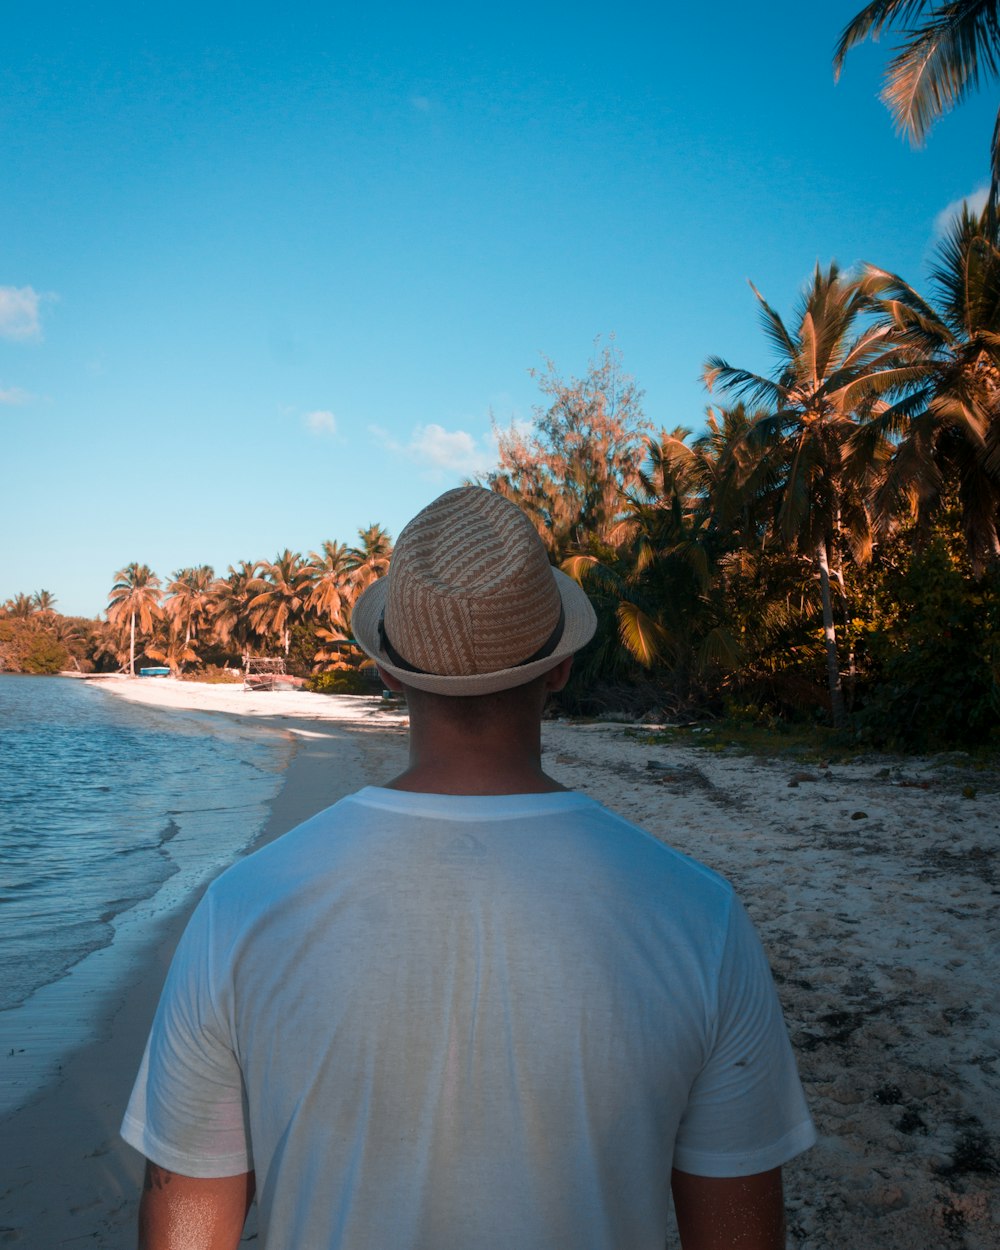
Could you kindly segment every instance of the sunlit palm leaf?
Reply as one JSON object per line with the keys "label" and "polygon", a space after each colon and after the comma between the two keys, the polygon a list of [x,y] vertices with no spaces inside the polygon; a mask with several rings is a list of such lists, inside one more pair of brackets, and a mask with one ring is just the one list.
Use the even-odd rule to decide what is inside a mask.
{"label": "sunlit palm leaf", "polygon": [[652,667],[656,662],[664,657],[669,639],[667,632],[636,605],[626,600],[618,605],[617,614],[621,641],[630,655],[646,668]]}

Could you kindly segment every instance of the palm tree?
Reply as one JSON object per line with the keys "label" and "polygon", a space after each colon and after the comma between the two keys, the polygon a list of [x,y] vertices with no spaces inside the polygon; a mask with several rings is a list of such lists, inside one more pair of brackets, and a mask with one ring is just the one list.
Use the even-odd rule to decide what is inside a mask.
{"label": "palm tree", "polygon": [[717,356],[707,360],[704,376],[710,391],[717,383],[730,394],[770,406],[771,412],[756,417],[744,435],[749,449],[765,453],[764,468],[779,479],[777,525],[786,543],[804,554],[819,578],[832,715],[836,726],[844,725],[845,716],[830,585],[831,565],[843,592],[840,562],[846,545],[858,561],[866,559],[871,551],[872,527],[867,501],[879,465],[890,453],[885,441],[869,443],[867,460],[852,454],[851,438],[863,417],[887,406],[883,396],[900,392],[917,374],[902,364],[887,325],[861,323],[871,308],[871,291],[865,281],[843,279],[833,263],[825,274],[818,265],[797,309],[797,329],[792,333],[755,288],[766,334],[779,353],[779,366],[771,379],[733,366]]}
{"label": "palm tree", "polygon": [[[903,27],[903,42],[887,68],[882,96],[898,128],[916,146],[922,145],[935,121],[978,88],[981,77],[996,78],[1000,64],[1000,0],[873,0],[858,13],[842,32],[834,54],[835,77],[839,77],[849,50],[869,38],[876,40],[887,27]],[[1000,182],[1000,111],[992,137],[990,211],[994,214]]]}
{"label": "palm tree", "polygon": [[263,634],[277,634],[287,657],[290,648],[292,627],[304,614],[310,589],[310,573],[301,555],[286,549],[271,562],[263,562],[262,588],[248,603],[250,622],[254,629]]}
{"label": "palm tree", "polygon": [[350,550],[344,545],[332,540],[324,540],[321,553],[310,552],[308,567],[311,583],[307,598],[307,606],[317,617],[335,625],[339,624],[350,607],[352,597],[350,584],[351,562]]}
{"label": "palm tree", "polygon": [[27,619],[33,614],[36,609],[33,597],[23,593],[19,593],[12,598],[7,600],[3,606],[5,612],[12,617]]}
{"label": "palm tree", "polygon": [[31,599],[33,610],[43,616],[50,618],[55,615],[55,610],[56,598],[52,593],[43,589],[33,593]]}
{"label": "palm tree", "polygon": [[167,664],[175,675],[181,673],[186,663],[198,662],[199,655],[190,644],[190,639],[185,639],[178,617],[170,617],[162,621],[152,640],[145,645],[146,655],[162,664]]}
{"label": "palm tree", "polygon": [[127,618],[130,627],[129,658],[129,673],[134,677],[136,624],[137,617],[143,634],[151,632],[154,619],[161,616],[159,578],[144,564],[132,563],[115,574],[115,583],[110,592],[107,613],[110,623],[120,627]]}
{"label": "palm tree", "polygon": [[393,547],[391,535],[380,525],[374,524],[358,531],[359,544],[348,550],[346,560],[349,567],[354,599],[361,594],[370,584],[385,574],[388,569]]}
{"label": "palm tree", "polygon": [[1000,229],[987,211],[974,216],[965,207],[939,246],[931,277],[933,296],[930,303],[896,275],[869,265],[867,272],[885,318],[918,374],[911,392],[873,423],[878,434],[900,440],[878,500],[887,516],[907,505],[918,516],[934,510],[952,482],[957,488],[967,549],[975,571],[1000,558]]}
{"label": "palm tree", "polygon": [[240,653],[245,655],[254,643],[256,632],[251,622],[250,603],[266,589],[266,584],[259,574],[260,562],[241,561],[235,566],[229,565],[227,577],[217,579],[212,586],[210,611],[214,628],[220,642],[224,644],[233,644]]}
{"label": "palm tree", "polygon": [[181,668],[185,659],[197,658],[191,647],[192,638],[197,638],[199,630],[209,617],[212,601],[212,593],[215,580],[214,570],[209,566],[203,565],[176,571],[167,587],[168,598],[165,603],[166,612],[178,627],[183,627],[183,648],[184,658],[180,662]]}
{"label": "palm tree", "polygon": [[[690,432],[679,428],[646,440],[646,458],[637,474],[636,484],[618,504],[620,519],[607,542],[594,542],[563,560],[561,568],[589,588],[597,604],[600,624],[596,642],[586,661],[593,677],[614,677],[622,668],[614,653],[616,644],[643,668],[667,668],[675,695],[685,700],[693,678],[711,669],[733,667],[737,650],[724,623],[724,607],[717,593],[716,572],[721,539],[713,527],[711,500],[715,469],[713,451],[687,443]],[[616,623],[616,639],[607,625],[609,618]]]}

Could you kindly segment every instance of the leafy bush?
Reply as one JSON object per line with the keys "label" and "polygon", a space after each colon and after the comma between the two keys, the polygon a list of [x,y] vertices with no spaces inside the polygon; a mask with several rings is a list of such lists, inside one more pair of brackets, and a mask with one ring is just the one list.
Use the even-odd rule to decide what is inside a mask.
{"label": "leafy bush", "polygon": [[955,745],[980,745],[990,738],[1000,724],[998,701],[998,657],[1000,653],[1000,577],[995,573],[976,582],[942,536],[934,538],[923,551],[915,553],[899,576],[890,580],[886,588],[896,596],[896,610],[891,619],[869,637],[869,649],[876,668],[876,679],[857,721],[861,737],[879,745],[923,751]]}
{"label": "leafy bush", "polygon": [[226,684],[243,683],[243,673],[236,669],[214,665],[206,665],[197,669],[180,673],[181,680],[212,684]]}
{"label": "leafy bush", "polygon": [[323,694],[373,695],[379,692],[381,688],[378,682],[369,675],[371,670],[343,669],[316,674],[305,683],[308,690]]}
{"label": "leafy bush", "polygon": [[53,633],[30,618],[26,620],[8,618],[0,621],[0,670],[38,675],[54,675],[65,669],[69,662],[69,652]]}

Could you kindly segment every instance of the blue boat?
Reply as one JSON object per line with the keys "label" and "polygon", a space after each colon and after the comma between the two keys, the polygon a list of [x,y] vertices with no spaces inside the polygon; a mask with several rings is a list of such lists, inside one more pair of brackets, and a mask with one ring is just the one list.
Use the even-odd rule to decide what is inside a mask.
{"label": "blue boat", "polygon": [[144,668],[140,668],[139,673],[140,677],[166,677],[170,675],[171,670],[167,667],[148,667]]}

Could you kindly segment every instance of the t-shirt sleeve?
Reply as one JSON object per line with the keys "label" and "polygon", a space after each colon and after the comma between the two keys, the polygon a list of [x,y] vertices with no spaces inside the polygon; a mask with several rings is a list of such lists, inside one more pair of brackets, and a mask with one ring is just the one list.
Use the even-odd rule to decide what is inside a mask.
{"label": "t-shirt sleeve", "polygon": [[817,1136],[809,1115],[768,962],[754,927],[739,901],[733,898],[719,973],[717,1011],[707,1059],[692,1087],[675,1146],[674,1167],[704,1177],[749,1176],[776,1168],[813,1144]]}
{"label": "t-shirt sleeve", "polygon": [[236,1175],[252,1169],[243,1082],[225,1013],[219,1009],[213,985],[213,910],[210,890],[194,913],[179,944],[168,975],[121,1130],[123,1138],[157,1165],[184,1175],[203,1178]]}

